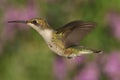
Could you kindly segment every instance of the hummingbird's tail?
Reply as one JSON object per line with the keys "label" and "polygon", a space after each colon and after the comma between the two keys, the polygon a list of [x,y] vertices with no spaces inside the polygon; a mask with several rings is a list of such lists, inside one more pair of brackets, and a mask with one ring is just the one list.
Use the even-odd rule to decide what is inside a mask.
{"label": "hummingbird's tail", "polygon": [[103,51],[99,51],[101,50],[97,51],[92,51],[95,53],[99,54],[103,53]]}
{"label": "hummingbird's tail", "polygon": [[90,49],[82,46],[75,46],[69,49],[72,50],[72,54],[71,54],[67,57],[70,58],[76,56],[81,56],[83,54],[102,54],[103,52],[104,51]]}

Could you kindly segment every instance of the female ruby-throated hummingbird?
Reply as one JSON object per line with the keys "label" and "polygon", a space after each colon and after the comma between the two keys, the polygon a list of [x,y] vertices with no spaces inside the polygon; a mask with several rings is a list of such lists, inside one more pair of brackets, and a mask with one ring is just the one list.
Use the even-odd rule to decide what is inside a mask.
{"label": "female ruby-throated hummingbird", "polygon": [[43,37],[47,44],[50,49],[54,52],[61,56],[68,57],[66,58],[71,58],[77,56],[79,56],[83,54],[100,53],[102,52],[100,51],[94,50],[80,46],[79,43],[80,40],[87,34],[96,26],[94,22],[86,22],[78,20],[76,21],[71,22],[58,29],[56,29],[56,30],[51,27],[47,22],[47,21],[41,18],[34,18],[34,19],[23,21],[20,20],[8,21],[8,23],[24,23],[30,26],[34,29]]}

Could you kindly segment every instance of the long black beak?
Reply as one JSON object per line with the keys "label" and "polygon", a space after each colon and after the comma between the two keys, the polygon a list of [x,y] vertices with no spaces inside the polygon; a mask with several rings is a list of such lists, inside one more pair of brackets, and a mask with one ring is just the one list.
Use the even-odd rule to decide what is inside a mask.
{"label": "long black beak", "polygon": [[8,23],[25,23],[26,25],[27,21],[17,20],[13,20],[15,21],[8,21]]}

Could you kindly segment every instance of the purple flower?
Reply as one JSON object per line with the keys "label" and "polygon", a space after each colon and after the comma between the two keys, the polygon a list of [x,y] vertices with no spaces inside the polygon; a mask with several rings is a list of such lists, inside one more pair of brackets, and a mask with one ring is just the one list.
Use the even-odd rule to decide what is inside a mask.
{"label": "purple flower", "polygon": [[54,75],[56,79],[54,80],[65,80],[67,73],[67,69],[65,65],[65,63],[62,57],[57,56],[55,61],[53,65]]}
{"label": "purple flower", "polygon": [[113,52],[109,55],[105,58],[107,58],[106,60],[105,69],[104,67],[104,72],[107,74],[110,79],[115,80],[120,80],[120,52],[114,51],[116,52]]}
{"label": "purple flower", "polygon": [[81,56],[75,58],[74,60],[77,65],[80,65],[82,62],[83,64],[83,62],[86,58],[86,56],[85,55],[81,55]]}
{"label": "purple flower", "polygon": [[[8,41],[12,41],[14,39],[15,35],[16,29],[23,30],[27,30],[28,28],[29,27],[24,27],[27,25],[19,24],[8,24],[7,22],[11,20],[27,20],[31,18],[35,18],[33,17],[37,16],[37,12],[38,14],[37,9],[37,8],[34,3],[33,0],[30,0],[27,5],[26,7],[20,8],[13,7],[9,6],[9,8],[5,8],[4,11],[5,11],[3,17],[2,18],[3,22],[2,22],[4,26],[2,29],[1,33],[0,34],[0,45],[2,43],[3,46],[6,42],[6,39]],[[1,49],[2,49],[2,45],[0,48]]]}
{"label": "purple flower", "polygon": [[99,80],[99,70],[97,64],[94,62],[90,63],[88,63],[85,67],[85,68],[81,70],[83,71],[81,71],[75,76],[74,80]]}
{"label": "purple flower", "polygon": [[118,39],[120,39],[120,15],[118,15],[118,14],[114,12],[110,12],[107,17],[108,19],[109,24],[110,24],[112,29],[111,29],[113,32],[114,36]]}
{"label": "purple flower", "polygon": [[38,14],[38,12],[37,7],[36,7],[34,2],[32,1],[34,0],[31,0],[29,1],[27,6],[22,8],[10,7],[5,10],[5,13],[3,19],[6,25],[4,26],[12,27],[10,26],[15,26],[16,27],[17,25],[17,28],[22,29],[26,29],[26,27],[23,27],[26,25],[19,24],[15,25],[17,24],[10,24],[6,23],[7,21],[14,20],[27,20],[33,18],[35,18]]}
{"label": "purple flower", "polygon": [[[83,56],[76,57],[72,59],[67,59],[65,60],[67,69],[69,70],[67,71],[70,71],[77,67],[79,65],[83,63],[84,63],[86,57],[84,56],[86,55],[81,55]],[[72,65],[71,66],[71,64],[72,64]]]}

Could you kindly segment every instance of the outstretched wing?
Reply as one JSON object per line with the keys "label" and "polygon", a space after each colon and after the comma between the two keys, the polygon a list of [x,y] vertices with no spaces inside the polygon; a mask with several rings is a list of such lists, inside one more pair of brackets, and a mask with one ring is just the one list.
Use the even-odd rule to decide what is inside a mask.
{"label": "outstretched wing", "polygon": [[63,34],[63,41],[66,48],[77,45],[79,45],[80,40],[83,39],[84,35],[85,37],[86,35],[87,34],[94,28],[96,24],[94,22],[90,22],[78,21],[74,21],[72,22],[71,22],[58,29],[57,30],[57,34]]}

